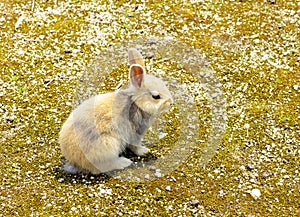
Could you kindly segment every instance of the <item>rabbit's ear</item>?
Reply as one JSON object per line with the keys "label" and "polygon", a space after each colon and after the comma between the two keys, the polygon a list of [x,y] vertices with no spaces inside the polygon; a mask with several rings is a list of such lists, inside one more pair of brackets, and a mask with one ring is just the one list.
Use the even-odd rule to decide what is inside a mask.
{"label": "rabbit's ear", "polygon": [[138,88],[140,88],[142,85],[144,77],[145,71],[143,67],[141,65],[137,64],[132,64],[130,67],[130,81],[132,85]]}
{"label": "rabbit's ear", "polygon": [[134,48],[130,48],[128,51],[128,60],[130,67],[133,64],[138,64],[144,68],[145,68],[145,66],[143,58],[140,52]]}

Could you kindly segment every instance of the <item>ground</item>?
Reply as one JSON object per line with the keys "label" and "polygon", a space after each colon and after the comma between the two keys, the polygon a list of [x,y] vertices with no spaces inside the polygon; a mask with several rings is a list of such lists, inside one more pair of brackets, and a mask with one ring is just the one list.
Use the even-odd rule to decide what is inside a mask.
{"label": "ground", "polygon": [[[300,177],[299,173],[300,151],[299,145],[300,137],[300,86],[300,1],[261,0],[257,1],[238,0],[234,1],[171,1],[129,2],[68,0],[64,1],[46,1],[0,0],[0,99],[1,182],[0,201],[0,216],[215,216],[300,216]],[[162,39],[171,37],[185,46],[199,51],[213,72],[224,101],[223,122],[226,126],[210,159],[204,163],[206,145],[213,130],[213,109],[210,105],[214,92],[206,92],[207,97],[202,96],[206,89],[195,91],[198,87],[202,88],[195,74],[188,74],[191,68],[184,68],[177,64],[157,63],[167,75],[179,79],[182,87],[189,89],[197,105],[197,129],[199,135],[195,135],[191,153],[175,169],[163,174],[157,169],[155,179],[136,181],[120,179],[106,175],[68,175],[61,170],[61,152],[57,141],[59,130],[73,108],[82,77],[89,72],[87,68],[101,60],[105,49],[135,38],[147,38],[152,36]],[[160,159],[179,139],[184,123],[180,114],[183,101],[179,101],[166,117],[170,121],[167,129],[167,136],[158,141],[145,158],[132,158],[140,161],[151,159]],[[114,69],[102,87],[108,91],[117,86],[120,73],[126,80],[125,70]],[[119,60],[111,55],[115,62]],[[175,95],[180,97],[180,90]]]}

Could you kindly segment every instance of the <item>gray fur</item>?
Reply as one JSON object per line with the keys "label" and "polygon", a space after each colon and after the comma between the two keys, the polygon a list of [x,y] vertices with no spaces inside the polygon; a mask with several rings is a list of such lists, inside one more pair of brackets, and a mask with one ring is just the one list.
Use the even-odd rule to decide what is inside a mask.
{"label": "gray fur", "polygon": [[153,113],[152,115],[144,111],[136,105],[136,103],[132,100],[132,96],[126,91],[121,91],[117,93],[116,102],[118,102],[118,106],[115,107],[116,111],[113,113],[119,113],[115,115],[115,129],[118,135],[122,135],[122,138],[126,144],[132,144],[139,145],[141,141],[143,136],[152,123],[154,118]]}

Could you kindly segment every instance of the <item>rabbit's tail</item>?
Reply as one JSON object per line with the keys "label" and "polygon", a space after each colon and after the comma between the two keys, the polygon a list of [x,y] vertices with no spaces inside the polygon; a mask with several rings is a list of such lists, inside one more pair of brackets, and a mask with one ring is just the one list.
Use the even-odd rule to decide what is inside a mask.
{"label": "rabbit's tail", "polygon": [[67,160],[63,159],[61,159],[61,162],[63,165],[62,169],[67,173],[72,174],[76,174],[80,172],[81,172],[81,170],[68,162]]}

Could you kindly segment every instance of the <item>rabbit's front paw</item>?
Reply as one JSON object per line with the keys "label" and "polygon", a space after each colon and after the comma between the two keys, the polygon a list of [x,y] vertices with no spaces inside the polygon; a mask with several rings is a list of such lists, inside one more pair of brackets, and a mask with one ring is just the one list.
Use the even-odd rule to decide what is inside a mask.
{"label": "rabbit's front paw", "polygon": [[117,166],[115,167],[118,169],[123,169],[131,165],[132,163],[132,161],[131,160],[124,157],[119,157],[121,158],[118,158],[116,162],[115,162]]}
{"label": "rabbit's front paw", "polygon": [[144,146],[141,146],[129,145],[129,149],[134,152],[137,156],[142,156],[149,152],[149,149]]}
{"label": "rabbit's front paw", "polygon": [[142,156],[149,152],[149,149],[143,146],[139,146],[136,151],[135,154],[139,156]]}

